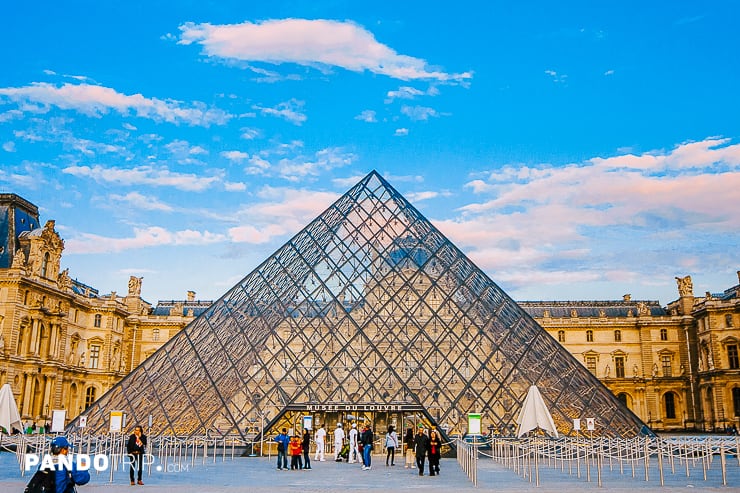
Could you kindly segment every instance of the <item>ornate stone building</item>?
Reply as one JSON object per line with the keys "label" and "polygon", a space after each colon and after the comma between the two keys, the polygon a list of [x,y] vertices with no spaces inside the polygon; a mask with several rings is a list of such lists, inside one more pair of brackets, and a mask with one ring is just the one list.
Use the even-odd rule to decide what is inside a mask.
{"label": "ornate stone building", "polygon": [[[105,294],[74,279],[60,267],[64,244],[51,220],[41,227],[36,207],[15,194],[0,194],[0,384],[10,382],[24,421],[46,422],[54,409],[67,409],[69,419],[76,416],[208,307],[211,301],[196,301],[194,292],[188,292],[185,300],[159,301],[155,307],[141,298],[142,277],[130,277],[126,295]],[[633,301],[628,294],[618,301],[525,301],[518,304],[654,430],[716,430],[738,424],[740,412],[740,327],[740,272],[737,285],[719,293],[695,297],[690,277],[677,278],[679,298],[662,308],[657,301]]]}
{"label": "ornate stone building", "polygon": [[189,323],[209,302],[194,301],[194,293],[189,293],[188,301],[168,304],[154,308],[140,297],[142,278],[130,277],[127,295],[121,297],[114,292],[102,295],[95,289],[71,278],[67,270],[59,267],[65,243],[55,230],[55,221],[48,221],[40,228],[37,207],[14,194],[0,194],[0,333],[0,384],[11,383],[23,420],[28,423],[35,422],[40,426],[49,420],[53,409],[66,409],[69,417],[74,417],[154,351],[173,334]]}

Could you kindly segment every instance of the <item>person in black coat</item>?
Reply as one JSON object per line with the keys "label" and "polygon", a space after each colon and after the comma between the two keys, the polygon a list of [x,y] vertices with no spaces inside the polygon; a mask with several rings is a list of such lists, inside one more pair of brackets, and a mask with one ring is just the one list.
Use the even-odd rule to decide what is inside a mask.
{"label": "person in black coat", "polygon": [[422,476],[424,475],[425,458],[428,452],[429,448],[429,438],[424,432],[423,427],[419,427],[417,435],[414,438],[414,448],[417,466],[419,470],[419,475]]}
{"label": "person in black coat", "polygon": [[311,466],[309,454],[311,439],[310,434],[308,429],[304,429],[302,440],[302,448],[304,460],[303,469],[311,469]]}
{"label": "person in black coat", "polygon": [[134,479],[135,467],[137,474],[138,484],[143,485],[142,477],[143,467],[143,455],[145,451],[147,443],[147,438],[143,433],[142,427],[137,425],[134,429],[133,433],[129,438],[127,444],[127,453],[131,456],[130,473],[130,478],[131,486],[135,484]]}

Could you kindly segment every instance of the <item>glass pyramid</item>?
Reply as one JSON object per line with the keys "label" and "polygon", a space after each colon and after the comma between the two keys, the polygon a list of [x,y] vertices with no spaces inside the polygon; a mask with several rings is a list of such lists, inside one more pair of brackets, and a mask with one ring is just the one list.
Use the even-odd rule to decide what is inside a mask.
{"label": "glass pyramid", "polygon": [[322,423],[370,418],[378,431],[383,424],[408,425],[412,418],[440,428],[447,434],[466,433],[468,413],[481,413],[484,429],[510,434],[530,385],[537,385],[561,434],[572,434],[573,418],[595,417],[599,435],[629,437],[648,431],[643,423],[374,170],[85,411],[89,433],[105,433],[111,411],[125,411],[129,424],[152,422],[152,433],[191,435],[210,433],[247,435],[258,423],[263,432],[296,425],[301,416],[310,415]]}

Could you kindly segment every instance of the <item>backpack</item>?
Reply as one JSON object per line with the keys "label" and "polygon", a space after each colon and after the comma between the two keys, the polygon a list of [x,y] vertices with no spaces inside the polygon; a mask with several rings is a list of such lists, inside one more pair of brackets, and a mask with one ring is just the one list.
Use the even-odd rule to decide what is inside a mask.
{"label": "backpack", "polygon": [[55,493],[56,486],[55,481],[55,470],[51,469],[39,469],[34,474],[24,489],[24,493]]}

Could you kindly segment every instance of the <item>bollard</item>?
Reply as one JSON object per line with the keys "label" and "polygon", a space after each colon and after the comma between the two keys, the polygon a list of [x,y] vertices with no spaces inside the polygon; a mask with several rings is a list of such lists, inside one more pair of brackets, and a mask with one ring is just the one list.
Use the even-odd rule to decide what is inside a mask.
{"label": "bollard", "polygon": [[727,486],[726,463],[725,449],[724,444],[720,444],[720,456],[721,468],[722,482],[723,486]]}

